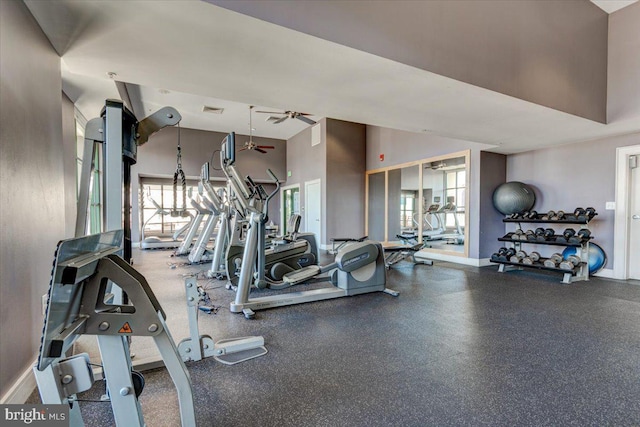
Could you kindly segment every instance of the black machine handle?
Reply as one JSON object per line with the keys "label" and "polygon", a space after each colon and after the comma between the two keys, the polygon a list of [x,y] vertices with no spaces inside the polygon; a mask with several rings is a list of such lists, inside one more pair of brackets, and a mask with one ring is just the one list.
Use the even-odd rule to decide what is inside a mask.
{"label": "black machine handle", "polygon": [[275,174],[270,170],[272,169],[267,169],[267,172],[271,177],[276,185],[276,189],[271,193],[268,196],[265,201],[263,209],[263,213],[267,214],[269,201],[278,193],[281,187],[280,183],[278,179]]}

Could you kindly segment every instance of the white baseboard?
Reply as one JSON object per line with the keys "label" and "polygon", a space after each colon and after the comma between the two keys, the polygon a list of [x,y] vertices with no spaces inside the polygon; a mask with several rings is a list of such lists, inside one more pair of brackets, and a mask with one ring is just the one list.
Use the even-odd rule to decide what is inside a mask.
{"label": "white baseboard", "polygon": [[598,277],[615,279],[614,270],[612,269],[604,269],[599,272],[593,275],[594,276]]}
{"label": "white baseboard", "polygon": [[28,367],[12,385],[9,389],[0,399],[0,404],[24,404],[29,397],[33,392],[37,386],[35,378],[32,371],[33,367],[36,363],[38,359],[34,359],[28,366]]}
{"label": "white baseboard", "polygon": [[430,252],[419,251],[414,255],[418,259],[427,259],[441,261],[445,261],[453,263],[466,265],[478,267],[482,267],[490,265],[490,259],[488,258],[477,259],[473,258],[467,258],[459,256]]}

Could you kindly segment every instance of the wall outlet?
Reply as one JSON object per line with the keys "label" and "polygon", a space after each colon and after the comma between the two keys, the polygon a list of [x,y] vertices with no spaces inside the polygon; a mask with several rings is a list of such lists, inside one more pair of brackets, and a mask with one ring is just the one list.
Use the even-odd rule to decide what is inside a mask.
{"label": "wall outlet", "polygon": [[41,300],[42,308],[42,312],[43,318],[46,314],[46,308],[47,306],[48,294],[46,293],[42,295]]}
{"label": "wall outlet", "polygon": [[606,202],[605,206],[605,210],[615,210],[615,202]]}

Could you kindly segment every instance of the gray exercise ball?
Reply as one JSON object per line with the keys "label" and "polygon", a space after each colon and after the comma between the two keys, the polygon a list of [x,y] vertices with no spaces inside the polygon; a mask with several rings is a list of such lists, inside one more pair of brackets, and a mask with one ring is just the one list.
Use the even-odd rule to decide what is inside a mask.
{"label": "gray exercise ball", "polygon": [[501,184],[493,193],[493,203],[495,208],[504,215],[509,215],[514,213],[518,213],[530,210],[534,206],[536,198],[532,188],[526,184],[516,181]]}

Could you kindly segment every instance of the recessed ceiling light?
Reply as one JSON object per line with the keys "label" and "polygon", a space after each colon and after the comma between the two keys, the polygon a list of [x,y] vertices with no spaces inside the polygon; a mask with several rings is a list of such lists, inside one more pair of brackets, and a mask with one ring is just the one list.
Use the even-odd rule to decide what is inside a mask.
{"label": "recessed ceiling light", "polygon": [[224,108],[208,106],[204,105],[206,106],[203,106],[203,112],[215,114],[222,114],[224,110]]}

